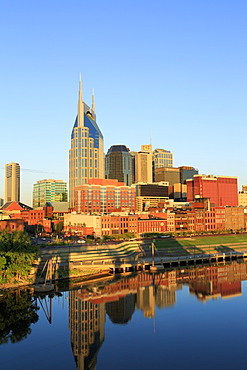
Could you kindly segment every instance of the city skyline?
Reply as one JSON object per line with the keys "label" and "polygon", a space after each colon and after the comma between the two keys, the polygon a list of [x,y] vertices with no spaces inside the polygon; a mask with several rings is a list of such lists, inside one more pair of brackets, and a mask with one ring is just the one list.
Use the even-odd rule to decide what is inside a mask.
{"label": "city skyline", "polygon": [[[0,174],[0,197],[4,199],[4,167],[6,163],[19,162],[22,169],[30,169],[38,172],[26,171],[21,172],[21,201],[31,205],[33,183],[46,178],[62,179],[68,183],[68,155],[71,127],[75,114],[79,73],[82,72],[86,101],[91,101],[90,94],[95,87],[98,123],[104,135],[104,152],[113,145],[124,145],[137,152],[142,144],[152,144],[153,148],[163,148],[174,153],[174,167],[191,166],[198,168],[201,174],[208,174],[239,177],[239,190],[247,181],[243,160],[245,152],[246,113],[245,102],[246,60],[245,17],[247,5],[243,0],[236,4],[219,1],[199,4],[195,0],[185,4],[182,0],[168,4],[157,0],[150,4],[139,1],[114,4],[108,0],[103,4],[96,0],[93,6],[76,1],[71,4],[62,3],[58,6],[54,3],[35,4],[28,0],[21,4],[3,3],[0,29],[4,36],[2,46],[2,60],[0,97],[2,102],[0,117],[2,132]],[[84,13],[93,15],[89,17],[81,17]]]}

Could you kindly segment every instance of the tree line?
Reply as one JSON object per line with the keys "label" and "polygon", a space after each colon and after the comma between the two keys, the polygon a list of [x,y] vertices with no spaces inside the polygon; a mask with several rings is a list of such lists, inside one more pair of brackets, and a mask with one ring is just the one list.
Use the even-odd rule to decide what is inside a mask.
{"label": "tree line", "polygon": [[6,229],[0,232],[0,284],[13,283],[26,280],[29,274],[32,267],[33,262],[37,256],[38,250],[37,246],[31,245],[31,240],[29,236],[26,232],[19,231],[15,231],[11,232]]}

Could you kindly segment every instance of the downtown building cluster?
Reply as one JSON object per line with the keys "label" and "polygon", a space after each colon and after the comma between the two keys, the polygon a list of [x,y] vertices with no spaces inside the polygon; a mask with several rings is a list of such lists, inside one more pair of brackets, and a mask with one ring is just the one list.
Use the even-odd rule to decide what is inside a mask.
{"label": "downtown building cluster", "polygon": [[[6,164],[5,177],[5,202],[2,201],[0,229],[11,223],[11,229],[15,228],[13,220],[22,220],[28,226],[38,224],[42,226],[45,232],[51,232],[54,224],[60,222],[64,222],[64,232],[68,234],[76,233],[80,235],[87,235],[92,234],[98,236],[121,234],[128,232],[139,234],[147,232],[175,233],[189,231],[202,231],[233,230],[246,229],[246,219],[247,193],[244,186],[242,192],[238,195],[238,182],[236,177],[204,175],[200,175],[195,167],[187,166],[173,167],[173,154],[168,150],[157,148],[153,150],[151,145],[141,145],[140,151],[136,152],[132,151],[125,145],[112,145],[104,155],[104,142],[103,135],[97,123],[94,97],[93,93],[91,108],[83,101],[82,92],[82,82],[80,81],[77,113],[71,136],[71,147],[69,151],[69,195],[67,189],[67,184],[61,180],[47,179],[41,180],[34,184],[33,197],[33,208],[20,203],[20,166],[16,163]],[[18,221],[15,227],[22,227]]]}

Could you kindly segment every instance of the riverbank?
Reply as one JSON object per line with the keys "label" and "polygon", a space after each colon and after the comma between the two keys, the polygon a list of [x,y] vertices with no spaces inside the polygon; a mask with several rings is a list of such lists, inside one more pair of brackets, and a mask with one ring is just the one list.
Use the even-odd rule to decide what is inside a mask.
{"label": "riverbank", "polygon": [[[153,240],[148,239],[126,243],[125,242],[118,245],[96,246],[84,247],[86,246],[76,246],[68,248],[61,247],[59,248],[47,248],[41,250],[41,256],[43,256],[43,261],[55,256],[57,258],[64,259],[71,268],[59,268],[54,275],[54,281],[72,280],[77,279],[81,281],[88,279],[92,279],[96,276],[101,275],[105,275],[109,273],[106,266],[109,258],[111,259],[112,263],[124,261],[125,262],[132,256],[140,256],[143,261],[151,257],[151,251],[150,246]],[[247,234],[234,234],[236,235],[197,236],[174,239],[169,238],[163,239],[156,239],[155,242],[157,257],[181,257],[199,254],[239,252],[247,251]],[[23,279],[19,282],[0,284],[0,291],[5,290],[23,287],[32,287],[35,281],[37,273],[37,269],[42,267],[40,263],[39,268],[36,264],[36,270],[25,280]],[[88,267],[82,269],[77,267],[79,260],[79,264],[87,263]]]}
{"label": "riverbank", "polygon": [[[80,281],[94,280],[98,278],[102,278],[109,275],[109,273],[107,270],[99,269],[97,270],[91,270],[93,271],[87,270],[78,270],[77,269],[78,273],[71,273],[71,271],[69,271],[61,277],[52,280],[56,283],[57,282],[76,279],[80,279]],[[19,282],[11,283],[0,284],[0,292],[3,291],[15,289],[20,288],[32,288],[34,285],[34,281],[35,281],[34,277],[29,277],[25,280],[23,280]]]}

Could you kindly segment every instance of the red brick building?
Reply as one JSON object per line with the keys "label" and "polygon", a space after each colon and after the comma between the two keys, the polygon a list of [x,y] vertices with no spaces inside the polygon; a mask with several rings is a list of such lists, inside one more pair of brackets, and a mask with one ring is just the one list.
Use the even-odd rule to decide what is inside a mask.
{"label": "red brick building", "polygon": [[220,176],[216,177],[214,176],[196,175],[191,179],[187,180],[187,201],[190,202],[195,200],[198,198],[209,198],[211,203],[216,207],[221,206],[238,206],[238,182],[236,177],[228,177]]}
{"label": "red brick building", "polygon": [[136,234],[138,233],[138,216],[136,215],[128,215],[120,216],[109,215],[105,216],[101,216],[102,235],[106,235],[123,234],[129,232]]}
{"label": "red brick building", "polygon": [[41,223],[42,221],[45,217],[45,211],[40,209],[40,210],[21,211],[19,215],[19,217],[23,219],[24,221],[30,225],[35,225]]}
{"label": "red brick building", "polygon": [[148,219],[139,219],[138,222],[138,233],[140,234],[147,233],[156,232],[160,233],[167,232],[167,219],[157,218],[150,218]]}
{"label": "red brick building", "polygon": [[[4,221],[8,221],[10,230],[24,230],[24,225],[27,230],[27,226],[42,225],[44,233],[48,233],[52,232],[52,221],[46,218],[47,216],[47,211],[45,207],[42,209],[34,210],[30,207],[22,203],[18,202],[7,202],[1,209],[4,215],[9,218]],[[3,224],[2,228],[8,227],[4,224]],[[52,216],[52,214],[49,215]]]}
{"label": "red brick building", "polygon": [[12,232],[13,231],[24,231],[24,221],[20,219],[8,219],[4,220],[1,220],[0,223],[0,231],[7,229]]}
{"label": "red brick building", "polygon": [[134,212],[136,208],[136,194],[135,187],[126,186],[125,184],[117,180],[103,179],[92,179],[88,180],[88,184],[83,185],[75,187],[75,205],[74,210],[78,213],[110,213],[116,211],[120,211],[129,210],[130,212]]}

